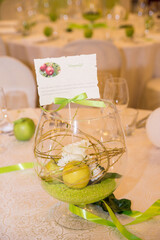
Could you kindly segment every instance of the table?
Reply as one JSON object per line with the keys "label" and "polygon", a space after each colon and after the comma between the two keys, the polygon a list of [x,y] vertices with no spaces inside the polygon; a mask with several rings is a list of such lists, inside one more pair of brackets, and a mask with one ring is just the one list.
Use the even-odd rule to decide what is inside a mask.
{"label": "table", "polygon": [[[42,18],[43,19],[39,19],[39,23],[32,29],[31,34],[27,37],[23,37],[20,35],[4,35],[3,38],[7,48],[8,55],[19,59],[31,67],[34,73],[34,66],[33,59],[37,58],[56,57],[65,56],[64,46],[68,43],[75,40],[80,39],[84,39],[83,32],[82,30],[76,29],[71,33],[67,33],[65,30],[67,26],[67,22],[60,20],[54,23],[51,23],[46,20]],[[141,107],[141,100],[143,91],[145,84],[148,80],[152,78],[153,74],[154,66],[155,53],[160,44],[160,37],[158,40],[141,38],[136,39],[133,41],[127,40],[124,36],[124,29],[119,31],[115,31],[112,41],[118,48],[120,50],[122,58],[122,63],[121,76],[127,79],[129,90],[130,97],[129,106],[139,108]],[[43,28],[48,25],[53,27],[58,34],[52,39],[46,39],[43,34]],[[107,29],[96,29],[93,36],[94,39],[107,40]],[[72,20],[76,23],[83,23],[82,18],[77,20]]]}
{"label": "table", "polygon": [[[0,213],[0,240],[29,240],[67,240],[72,239],[83,240],[120,240],[124,239],[119,233],[118,231],[110,227],[106,227],[98,225],[92,229],[84,230],[72,230],[66,229],[56,224],[53,220],[52,214],[53,206],[58,202],[51,197],[41,188],[40,183],[33,169],[0,174]],[[115,194],[117,198],[121,198],[125,197],[132,200],[132,209],[137,210],[144,211],[154,202],[160,198],[160,174],[160,149],[154,147],[147,138],[145,128],[137,129],[134,134],[126,139],[128,148],[128,170],[126,175]],[[34,161],[33,148],[34,138],[27,142],[20,142],[16,140],[14,136],[4,135],[0,135],[0,139],[6,146],[6,151],[0,154],[0,167],[26,162],[30,162]],[[160,235],[160,215],[151,220],[140,224],[129,226],[129,230],[144,240],[158,240]],[[22,117],[32,117],[36,124],[39,118],[40,110],[38,109],[27,109],[9,111],[9,115],[12,120]],[[149,113],[146,111],[139,111],[139,118],[141,118]],[[125,222],[125,217],[121,215],[120,220]]]}

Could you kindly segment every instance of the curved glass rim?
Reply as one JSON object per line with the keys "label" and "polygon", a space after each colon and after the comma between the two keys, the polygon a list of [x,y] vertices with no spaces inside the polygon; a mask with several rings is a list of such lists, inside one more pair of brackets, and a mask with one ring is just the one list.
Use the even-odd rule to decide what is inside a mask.
{"label": "curved glass rim", "polygon": [[107,78],[106,81],[108,81],[110,83],[114,84],[118,84],[127,83],[127,80],[125,78],[121,77],[110,77],[112,78]]}
{"label": "curved glass rim", "polygon": [[[96,116],[90,117],[78,118],[72,119],[68,117],[61,116],[61,114],[60,114],[63,109],[67,109],[66,108],[62,108],[62,109],[58,111],[54,110],[47,110],[46,108],[46,111],[42,109],[41,115],[45,114],[47,117],[47,115],[52,118],[53,118],[53,115],[55,119],[66,121],[84,121],[91,120],[102,119],[109,115],[113,114],[111,113],[113,112],[106,113],[102,116],[94,117]],[[103,101],[106,105],[106,107],[95,107],[83,105],[77,104],[75,103],[75,108],[76,110],[80,105],[80,109],[82,107],[86,108],[99,109],[106,109],[108,104],[108,108],[110,105],[112,110],[113,108],[114,114],[119,116],[118,111],[115,104],[111,101],[106,99],[96,98],[98,99],[86,99],[89,100]],[[68,104],[67,107],[69,111],[69,106],[68,105],[72,104],[74,104],[74,103],[70,103]],[[58,106],[57,104],[57,108],[58,110]],[[45,110],[45,107],[44,108]]]}
{"label": "curved glass rim", "polygon": [[122,77],[112,77],[105,80],[107,81],[114,84],[114,83],[117,84],[126,83],[126,79]]}

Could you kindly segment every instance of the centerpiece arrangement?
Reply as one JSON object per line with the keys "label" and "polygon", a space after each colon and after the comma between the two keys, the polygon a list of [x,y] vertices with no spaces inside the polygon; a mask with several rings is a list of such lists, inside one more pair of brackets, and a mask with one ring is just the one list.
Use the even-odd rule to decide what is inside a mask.
{"label": "centerpiece arrangement", "polygon": [[[117,112],[113,104],[109,102],[105,102],[104,107],[81,106],[75,103],[70,103],[64,108],[57,112],[53,111],[42,110],[41,117],[36,131],[34,152],[36,157],[35,168],[43,188],[52,196],[60,201],[79,206],[83,208],[87,205],[102,200],[114,192],[123,176],[126,164],[126,147],[123,133]],[[64,209],[62,206],[63,212],[54,215],[58,219],[55,219],[58,223],[63,222],[66,227],[75,228],[75,225],[68,226],[69,221],[61,221],[65,214]],[[61,212],[61,206],[56,209]],[[96,102],[102,102],[102,100],[96,100]]]}
{"label": "centerpiece arrangement", "polygon": [[[35,66],[40,104],[42,110],[35,134],[35,142],[34,146],[35,160],[34,167],[42,186],[46,192],[59,201],[50,211],[51,215],[59,225],[72,229],[87,229],[90,227],[95,227],[94,223],[117,228],[123,236],[130,240],[142,240],[127,230],[126,226],[136,224],[147,220],[160,214],[160,200],[158,200],[147,209],[144,213],[131,210],[131,201],[127,199],[116,200],[114,193],[125,173],[127,165],[127,153],[124,135],[117,110],[114,104],[109,101],[99,99],[99,94],[96,63],[96,54],[71,56],[57,58],[35,59]],[[124,214],[135,219],[123,226],[114,213]],[[2,168],[2,172],[7,171]],[[108,215],[112,221],[108,220]],[[109,214],[105,215],[106,210]]]}
{"label": "centerpiece arrangement", "polygon": [[114,104],[109,101],[103,100],[99,98],[99,94],[96,61],[96,54],[90,55],[70,56],[57,58],[35,59],[35,67],[37,78],[38,91],[40,98],[40,103],[42,111],[39,122],[36,129],[34,150],[35,156],[35,170],[45,191],[53,197],[59,200],[59,204],[54,206],[53,214],[52,215],[57,223],[68,228],[75,229],[86,229],[91,225],[87,218],[83,219],[78,213],[83,212],[86,217],[86,208],[94,212],[98,202],[102,202],[115,191],[124,175],[127,157],[125,140],[118,113]]}
{"label": "centerpiece arrangement", "polygon": [[69,23],[69,24],[66,30],[67,32],[71,32],[75,29],[82,29],[85,38],[91,38],[93,35],[95,30],[99,28],[106,28],[107,26],[108,25],[104,22],[97,22],[98,19],[103,18],[103,6],[102,1],[94,0],[84,0],[81,5],[82,17],[88,22],[81,24],[73,23]]}

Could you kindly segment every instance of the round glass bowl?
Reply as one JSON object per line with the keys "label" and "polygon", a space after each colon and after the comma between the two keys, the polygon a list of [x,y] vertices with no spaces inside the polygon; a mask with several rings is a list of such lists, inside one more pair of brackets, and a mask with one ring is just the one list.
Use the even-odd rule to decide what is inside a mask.
{"label": "round glass bowl", "polygon": [[110,195],[118,186],[124,174],[127,160],[126,147],[124,136],[117,111],[113,104],[104,100],[106,107],[94,107],[84,106],[72,103],[69,104],[64,108],[57,112],[51,110],[49,111],[42,111],[38,126],[36,131],[34,153],[35,151],[35,169],[38,176],[45,191],[58,200],[83,207],[87,204],[90,204],[101,200]]}

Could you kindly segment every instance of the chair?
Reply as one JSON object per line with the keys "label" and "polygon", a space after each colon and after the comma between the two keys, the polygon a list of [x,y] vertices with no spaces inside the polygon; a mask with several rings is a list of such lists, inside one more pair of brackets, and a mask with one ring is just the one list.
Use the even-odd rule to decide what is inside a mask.
{"label": "chair", "polygon": [[6,55],[6,48],[4,43],[2,39],[0,37],[0,56]]}
{"label": "chair", "polygon": [[15,20],[17,18],[16,5],[17,3],[18,5],[18,0],[14,0],[10,1],[11,0],[6,0],[4,1],[0,1],[0,15],[2,20]]}
{"label": "chair", "polygon": [[13,91],[21,91],[25,93],[27,97],[28,102],[28,106],[25,107],[36,107],[36,99],[37,97],[36,84],[35,80],[31,71],[28,67],[18,60],[14,58],[6,56],[0,56],[0,74],[1,72],[0,84],[4,89],[5,93]]}
{"label": "chair", "polygon": [[121,64],[121,56],[119,51],[118,48],[109,41],[98,40],[92,39],[85,39],[83,40],[77,40],[72,42],[65,45],[63,49],[65,51],[66,57],[67,55],[74,56],[72,55],[91,54],[96,54],[97,60],[97,66],[98,84],[100,92],[100,96],[103,97],[104,83],[105,80],[108,73],[108,72],[112,74],[112,75],[116,77],[120,76]]}
{"label": "chair", "polygon": [[151,79],[147,82],[144,90],[142,103],[141,108],[152,110],[156,109],[156,108],[160,107],[160,44],[157,44],[155,59],[154,67],[153,72],[153,78]]}

